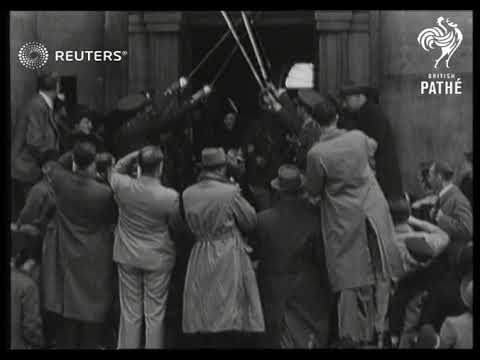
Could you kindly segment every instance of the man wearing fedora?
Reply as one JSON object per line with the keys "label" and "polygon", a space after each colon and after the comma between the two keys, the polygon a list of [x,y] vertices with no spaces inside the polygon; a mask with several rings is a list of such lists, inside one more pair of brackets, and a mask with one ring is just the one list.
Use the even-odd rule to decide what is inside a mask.
{"label": "man wearing fedora", "polygon": [[333,304],[333,295],[329,286],[318,210],[303,197],[305,178],[295,165],[282,165],[278,171],[278,177],[271,181],[271,186],[278,194],[279,199],[273,208],[258,213],[258,223],[255,233],[254,242],[259,257],[258,279],[264,314],[266,331],[262,347],[271,348],[324,348],[328,346],[331,308]]}
{"label": "man wearing fedora", "polygon": [[368,136],[376,141],[377,145],[377,150],[375,154],[375,174],[378,182],[386,198],[389,202],[394,200],[401,199],[404,193],[399,158],[397,150],[397,142],[394,136],[392,126],[389,120],[379,106],[374,100],[374,89],[366,85],[349,82],[342,87],[340,93],[341,102],[344,106],[345,113],[343,118],[350,118],[349,123],[339,124],[339,128],[345,128],[349,130],[357,129],[362,131]]}
{"label": "man wearing fedora", "polygon": [[[338,296],[338,311],[339,337],[342,342],[357,344],[372,342],[375,331],[379,342],[381,342],[389,295],[391,281],[397,279],[402,273],[402,261],[400,252],[394,240],[394,226],[388,210],[388,204],[370,167],[376,148],[376,142],[360,131],[348,131],[337,128],[338,114],[335,104],[326,96],[314,106],[314,118],[320,125],[322,134],[319,141],[310,150],[307,155],[306,189],[312,197],[320,197],[322,228],[329,278],[333,290]],[[365,316],[362,312],[358,306],[365,308]]]}
{"label": "man wearing fedora", "polygon": [[256,279],[252,264],[248,254],[251,250],[245,241],[245,235],[254,230],[257,220],[254,208],[244,199],[238,186],[226,178],[227,156],[222,148],[207,148],[202,151],[202,170],[197,183],[187,188],[183,193],[182,198],[184,218],[195,239],[195,243],[190,254],[185,282],[183,310],[183,331],[187,334],[200,334],[201,342],[200,346],[229,347],[243,346],[239,343],[242,334],[264,332],[264,321]]}

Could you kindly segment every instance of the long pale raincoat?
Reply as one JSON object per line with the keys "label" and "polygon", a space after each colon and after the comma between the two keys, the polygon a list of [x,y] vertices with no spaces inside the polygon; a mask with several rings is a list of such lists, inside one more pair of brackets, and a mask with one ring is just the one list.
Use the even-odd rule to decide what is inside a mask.
{"label": "long pale raincoat", "polygon": [[188,333],[207,333],[229,331],[258,332],[264,331],[264,321],[256,278],[248,253],[248,247],[244,241],[244,233],[252,231],[256,227],[257,218],[254,209],[242,196],[239,188],[221,176],[205,172],[200,178],[200,182],[186,189],[183,195],[186,222],[195,236],[196,242],[192,249],[189,260],[185,284],[183,314],[183,332]]}

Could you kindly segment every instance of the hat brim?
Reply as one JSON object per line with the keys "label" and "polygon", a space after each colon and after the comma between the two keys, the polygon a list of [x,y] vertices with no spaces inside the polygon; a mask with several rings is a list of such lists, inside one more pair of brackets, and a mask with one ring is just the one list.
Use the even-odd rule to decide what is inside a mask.
{"label": "hat brim", "polygon": [[290,189],[282,188],[280,185],[278,177],[272,180],[271,180],[270,184],[273,189],[279,192],[296,192],[300,190],[304,189],[305,185],[306,179],[304,175],[300,174],[300,183],[298,187]]}

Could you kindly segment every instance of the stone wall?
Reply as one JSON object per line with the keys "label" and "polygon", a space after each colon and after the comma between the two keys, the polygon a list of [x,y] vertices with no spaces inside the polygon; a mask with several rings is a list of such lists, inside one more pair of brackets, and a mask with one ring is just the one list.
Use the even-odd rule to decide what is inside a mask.
{"label": "stone wall", "polygon": [[[442,160],[448,162],[458,171],[461,167],[464,157],[464,152],[472,150],[473,130],[473,115],[472,92],[473,83],[472,68],[472,11],[380,11],[380,47],[381,55],[380,98],[381,104],[392,122],[398,143],[403,177],[408,191],[415,192],[419,191],[419,186],[415,174],[419,162],[429,160]],[[434,61],[441,53],[439,49],[427,52],[417,43],[417,36],[424,28],[437,26],[436,21],[440,15],[456,23],[463,34],[463,41],[451,59],[450,69],[446,69],[444,61],[439,64],[438,70],[434,70]],[[426,80],[428,73],[452,73],[462,78],[462,95],[420,95],[420,81]]]}
{"label": "stone wall", "polygon": [[37,71],[26,69],[18,62],[17,55],[18,51],[23,44],[30,41],[37,41],[45,45],[49,52],[49,61],[40,71],[55,71],[64,76],[75,76],[77,80],[77,99],[78,103],[86,104],[97,111],[102,112],[110,110],[119,98],[127,93],[128,81],[128,57],[120,62],[54,62],[54,50],[128,50],[128,12],[62,11],[48,11],[30,12],[16,11],[10,13],[10,54],[11,100],[12,124],[15,120],[18,108],[27,101],[36,91],[36,77]]}

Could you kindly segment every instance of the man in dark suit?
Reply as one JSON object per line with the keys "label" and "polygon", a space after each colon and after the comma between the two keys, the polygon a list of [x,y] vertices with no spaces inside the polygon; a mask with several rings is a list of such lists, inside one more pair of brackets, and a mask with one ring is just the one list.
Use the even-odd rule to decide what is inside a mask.
{"label": "man in dark suit", "polygon": [[391,123],[385,114],[375,102],[371,87],[350,83],[342,87],[340,94],[342,99],[341,102],[345,108],[343,120],[338,126],[347,130],[357,129],[362,131],[377,142],[378,147],[375,156],[375,174],[378,182],[388,202],[391,203],[392,201],[402,199],[404,193],[403,188],[402,177],[396,143]]}
{"label": "man in dark suit", "polygon": [[452,181],[454,172],[447,164],[439,162],[434,162],[430,168],[429,173],[429,180],[438,198],[436,206],[432,211],[432,217],[439,227],[447,233],[453,242],[460,242],[464,244],[470,240],[473,234],[473,221],[471,205],[468,200],[458,187]]}
{"label": "man in dark suit", "polygon": [[290,165],[282,165],[278,172],[278,177],[272,181],[271,185],[279,194],[279,202],[272,208],[258,213],[258,223],[255,234],[255,242],[258,248],[258,255],[260,262],[258,273],[259,285],[266,325],[265,341],[262,345],[269,348],[326,347],[329,339],[329,319],[333,303],[333,295],[330,288],[326,267],[318,211],[303,198],[304,180],[297,167]]}
{"label": "man in dark suit", "polygon": [[72,162],[68,164],[68,159],[62,159],[62,164],[56,162],[46,175],[55,200],[54,227],[49,226],[45,236],[42,263],[42,273],[44,304],[47,311],[57,313],[62,319],[63,326],[58,339],[59,348],[97,348],[102,338],[102,326],[108,315],[113,299],[113,239],[112,226],[116,221],[116,206],[111,189],[96,178],[96,169],[95,165],[96,149],[92,140],[83,139],[75,144],[72,154]]}
{"label": "man in dark suit", "polygon": [[59,151],[59,130],[54,118],[54,103],[60,88],[59,76],[55,73],[41,74],[38,79],[38,92],[23,109],[20,117],[15,124],[12,145],[12,163],[13,193],[14,198],[12,202],[14,206],[12,215],[14,219],[23,205],[28,190],[42,177],[41,169],[41,165],[47,153]]}

